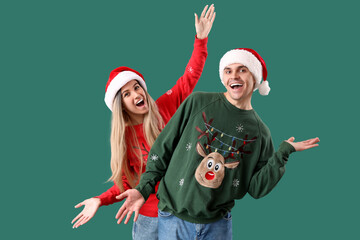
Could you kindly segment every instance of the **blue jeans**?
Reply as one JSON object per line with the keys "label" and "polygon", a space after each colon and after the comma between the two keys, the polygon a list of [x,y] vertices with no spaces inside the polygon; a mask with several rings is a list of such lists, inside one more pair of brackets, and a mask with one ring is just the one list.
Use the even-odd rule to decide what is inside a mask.
{"label": "blue jeans", "polygon": [[158,232],[159,240],[179,240],[177,239],[192,240],[194,239],[199,240],[232,240],[232,223],[230,211],[221,219],[215,222],[207,224],[197,224],[189,222],[183,220],[178,218],[170,213],[159,210],[158,215]]}
{"label": "blue jeans", "polygon": [[137,221],[133,223],[132,234],[132,236],[133,240],[157,240],[158,238],[158,218],[156,217],[149,217],[139,214]]}

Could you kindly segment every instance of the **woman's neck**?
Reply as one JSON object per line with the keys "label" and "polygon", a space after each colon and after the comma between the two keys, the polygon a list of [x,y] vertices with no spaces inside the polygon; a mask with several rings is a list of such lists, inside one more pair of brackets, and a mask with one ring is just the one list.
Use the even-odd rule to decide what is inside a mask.
{"label": "woman's neck", "polygon": [[126,126],[132,126],[142,124],[144,121],[144,116],[137,116],[135,117],[131,117],[129,121],[126,124]]}

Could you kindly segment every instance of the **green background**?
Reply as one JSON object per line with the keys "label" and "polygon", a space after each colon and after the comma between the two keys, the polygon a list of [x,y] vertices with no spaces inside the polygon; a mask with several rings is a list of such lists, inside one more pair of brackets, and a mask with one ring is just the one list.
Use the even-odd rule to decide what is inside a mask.
{"label": "green background", "polygon": [[[194,12],[201,13],[204,5],[213,2],[196,0],[176,1],[12,1],[2,2],[0,8],[1,32],[1,201],[1,239],[23,239],[31,237],[35,239],[131,239],[131,225],[117,225],[114,217],[121,204],[100,208],[95,217],[85,225],[74,230],[70,223],[80,210],[73,208],[76,203],[102,192],[113,185],[105,182],[110,175],[110,149],[109,145],[110,113],[103,100],[105,86],[110,70],[125,64],[143,73],[151,95],[155,99],[172,87],[183,72],[191,53],[195,33]],[[269,73],[268,79],[272,89],[269,96],[263,97],[256,92],[253,97],[253,106],[270,128],[276,147],[283,140],[293,136],[300,140],[318,136],[321,140],[320,147],[292,155],[285,175],[276,188],[263,199],[255,200],[248,196],[236,202],[233,212],[233,239],[357,239],[359,235],[359,156],[358,152],[359,118],[358,96],[359,80],[358,66],[359,46],[359,6],[352,1],[224,1],[214,1],[217,15],[208,43],[209,54],[201,79],[196,87],[198,91],[225,91],[218,77],[218,61],[227,50],[240,47],[255,48],[266,61]]]}

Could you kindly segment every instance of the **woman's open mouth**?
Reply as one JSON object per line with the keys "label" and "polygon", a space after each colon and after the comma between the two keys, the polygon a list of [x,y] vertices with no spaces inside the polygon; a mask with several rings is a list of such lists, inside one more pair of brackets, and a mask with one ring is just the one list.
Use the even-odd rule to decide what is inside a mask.
{"label": "woman's open mouth", "polygon": [[141,107],[142,105],[143,107],[145,103],[143,99],[139,100],[136,104],[136,106]]}

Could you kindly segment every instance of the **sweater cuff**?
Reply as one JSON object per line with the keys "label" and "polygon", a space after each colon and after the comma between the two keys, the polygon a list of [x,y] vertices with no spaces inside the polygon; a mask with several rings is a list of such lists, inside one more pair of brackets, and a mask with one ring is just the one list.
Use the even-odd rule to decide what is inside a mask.
{"label": "sweater cuff", "polygon": [[151,193],[154,193],[154,189],[149,185],[151,184],[146,184],[144,187],[140,187],[138,186],[134,188],[139,191],[145,200],[146,201],[149,197]]}
{"label": "sweater cuff", "polygon": [[197,44],[202,45],[206,45],[208,41],[208,37],[207,37],[203,39],[199,39],[198,40],[197,35],[195,35],[195,45],[199,45]]}
{"label": "sweater cuff", "polygon": [[110,204],[106,202],[104,198],[100,197],[102,196],[101,195],[93,197],[94,198],[98,198],[100,201],[100,206],[108,205]]}
{"label": "sweater cuff", "polygon": [[287,158],[288,158],[290,154],[296,151],[294,147],[289,143],[285,141],[283,141],[280,145],[278,152],[280,152]]}

